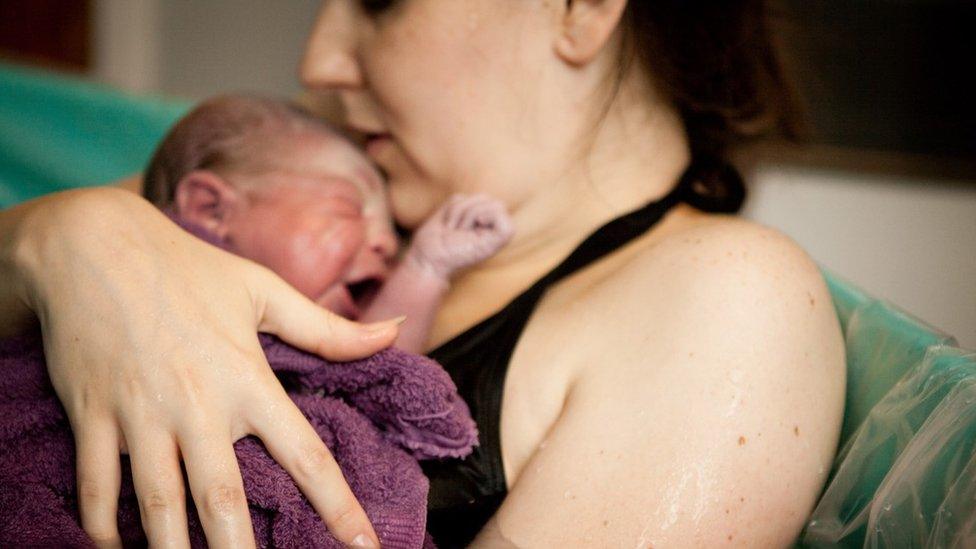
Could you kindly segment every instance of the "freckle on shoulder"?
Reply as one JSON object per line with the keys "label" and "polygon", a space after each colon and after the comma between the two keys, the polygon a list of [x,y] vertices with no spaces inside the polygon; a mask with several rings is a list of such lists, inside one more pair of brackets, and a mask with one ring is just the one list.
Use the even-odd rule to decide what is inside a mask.
{"label": "freckle on shoulder", "polygon": [[742,218],[724,215],[716,215],[708,217],[668,235],[642,253],[635,266],[639,268],[650,268],[654,265],[676,268],[689,268],[697,271],[703,268],[703,264],[722,271],[744,265],[753,265],[767,270],[774,277],[805,271],[816,271],[817,267],[802,248],[792,239],[776,230]]}

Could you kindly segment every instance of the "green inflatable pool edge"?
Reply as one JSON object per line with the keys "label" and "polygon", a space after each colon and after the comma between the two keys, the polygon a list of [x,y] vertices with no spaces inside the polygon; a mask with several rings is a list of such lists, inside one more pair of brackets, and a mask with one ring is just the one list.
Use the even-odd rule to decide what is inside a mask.
{"label": "green inflatable pool edge", "polygon": [[0,209],[51,192],[75,187],[105,184],[142,171],[156,145],[171,124],[190,108],[190,102],[129,94],[80,78],[0,62]]}

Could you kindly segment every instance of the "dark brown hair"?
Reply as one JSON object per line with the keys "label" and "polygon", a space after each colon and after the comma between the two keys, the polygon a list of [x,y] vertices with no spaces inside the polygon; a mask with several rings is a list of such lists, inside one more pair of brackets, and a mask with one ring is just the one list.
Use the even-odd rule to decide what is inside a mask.
{"label": "dark brown hair", "polygon": [[186,174],[194,170],[212,170],[226,176],[231,169],[236,173],[251,173],[276,166],[276,154],[283,152],[276,146],[283,138],[292,137],[308,131],[332,135],[332,129],[325,123],[297,106],[269,98],[241,95],[223,95],[202,102],[174,125],[155,151],[144,175],[143,195],[160,208],[165,208],[172,204],[177,184]]}
{"label": "dark brown hair", "polygon": [[794,91],[784,74],[773,37],[771,8],[764,0],[630,0],[623,16],[624,43],[621,66],[624,71],[635,61],[651,76],[657,90],[676,107],[684,122],[692,153],[692,165],[683,181],[691,185],[699,207],[713,211],[738,211],[745,196],[745,187],[737,171],[725,160],[730,148],[756,138],[776,134],[794,139],[799,131],[799,116]]}

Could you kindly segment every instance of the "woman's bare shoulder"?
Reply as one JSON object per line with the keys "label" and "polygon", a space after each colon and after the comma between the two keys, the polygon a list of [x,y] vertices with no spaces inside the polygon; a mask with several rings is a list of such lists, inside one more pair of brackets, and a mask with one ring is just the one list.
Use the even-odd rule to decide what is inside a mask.
{"label": "woman's bare shoulder", "polygon": [[698,273],[705,274],[715,274],[734,277],[744,267],[759,268],[775,280],[779,277],[800,274],[816,278],[820,276],[817,266],[805,251],[793,240],[779,231],[751,221],[736,217],[715,215],[704,217],[695,223],[671,233],[652,246],[648,246],[623,269],[618,272],[621,277],[640,276],[646,272],[660,272],[686,275]]}
{"label": "woman's bare shoulder", "polygon": [[[584,364],[570,384],[562,412],[547,436],[548,445],[529,461],[497,518],[499,526],[513,539],[539,530],[542,515],[549,532],[563,532],[549,540],[573,544],[601,534],[612,545],[639,543],[713,545],[730,541],[747,546],[779,546],[791,543],[804,524],[830,468],[843,412],[844,386],[843,345],[830,297],[816,265],[800,247],[780,233],[744,220],[713,218],[657,240],[580,297],[574,338],[566,340]],[[594,489],[564,488],[565,478],[587,478]],[[550,512],[556,508],[568,508],[565,514]],[[615,524],[611,535],[605,525]]]}
{"label": "woman's bare shoulder", "polygon": [[[815,318],[819,327],[829,331],[836,330],[836,318],[829,292],[817,264],[795,241],[778,231],[750,221],[728,216],[710,216],[690,226],[673,232],[643,249],[589,292],[588,301],[602,303],[598,309],[609,315],[639,315],[652,311],[665,312],[673,331],[693,327],[680,323],[697,317],[695,325],[703,321],[761,322],[791,314],[807,320],[803,323],[808,329]],[[715,316],[719,307],[725,307],[736,302],[734,320]],[[641,333],[646,326],[636,318],[629,326]]]}
{"label": "woman's bare shoulder", "polygon": [[[584,316],[592,336],[580,340],[579,352],[605,357],[649,352],[646,348],[685,340],[689,348],[727,349],[732,353],[747,329],[779,334],[779,341],[766,344],[819,348],[821,356],[835,365],[843,344],[831,296],[817,264],[794,240],[772,228],[731,216],[708,215],[651,242],[579,295],[573,304],[573,310]],[[567,329],[579,330],[579,320],[566,319]]]}

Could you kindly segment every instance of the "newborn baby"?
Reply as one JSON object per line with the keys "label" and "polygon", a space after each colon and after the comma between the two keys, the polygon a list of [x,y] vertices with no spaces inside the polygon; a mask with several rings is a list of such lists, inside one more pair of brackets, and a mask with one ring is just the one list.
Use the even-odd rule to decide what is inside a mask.
{"label": "newborn baby", "polygon": [[[501,204],[483,197],[456,197],[419,229],[410,248],[394,267],[396,244],[379,175],[352,145],[307,114],[271,100],[225,97],[205,102],[177,124],[157,150],[146,175],[146,195],[185,228],[210,242],[267,266],[318,303],[348,317],[366,319],[405,313],[412,315],[398,341],[405,349],[420,350],[433,314],[453,272],[493,254],[506,242],[512,230]],[[334,457],[384,547],[434,547],[425,530],[428,483],[417,460],[467,456],[477,442],[477,428],[448,374],[429,358],[391,348],[363,360],[333,364],[262,333],[259,340],[270,367]],[[0,498],[0,547],[92,546],[79,521],[73,438],[68,420],[47,375],[40,333],[0,341]],[[234,443],[258,547],[341,547],[292,480],[254,436]],[[146,545],[128,459],[122,458],[118,528],[125,546]],[[207,546],[193,501],[187,500],[190,540],[193,547]]]}
{"label": "newborn baby", "polygon": [[454,272],[494,255],[511,237],[513,228],[501,202],[484,196],[454,196],[416,231],[409,248],[400,257],[380,174],[354,145],[319,120],[298,108],[267,99],[238,96],[223,96],[203,102],[175,125],[156,151],[145,174],[144,195],[186,227],[205,234],[226,249],[268,267],[313,301],[347,318],[370,322],[407,314],[396,344],[407,351],[422,351],[435,314]]}

